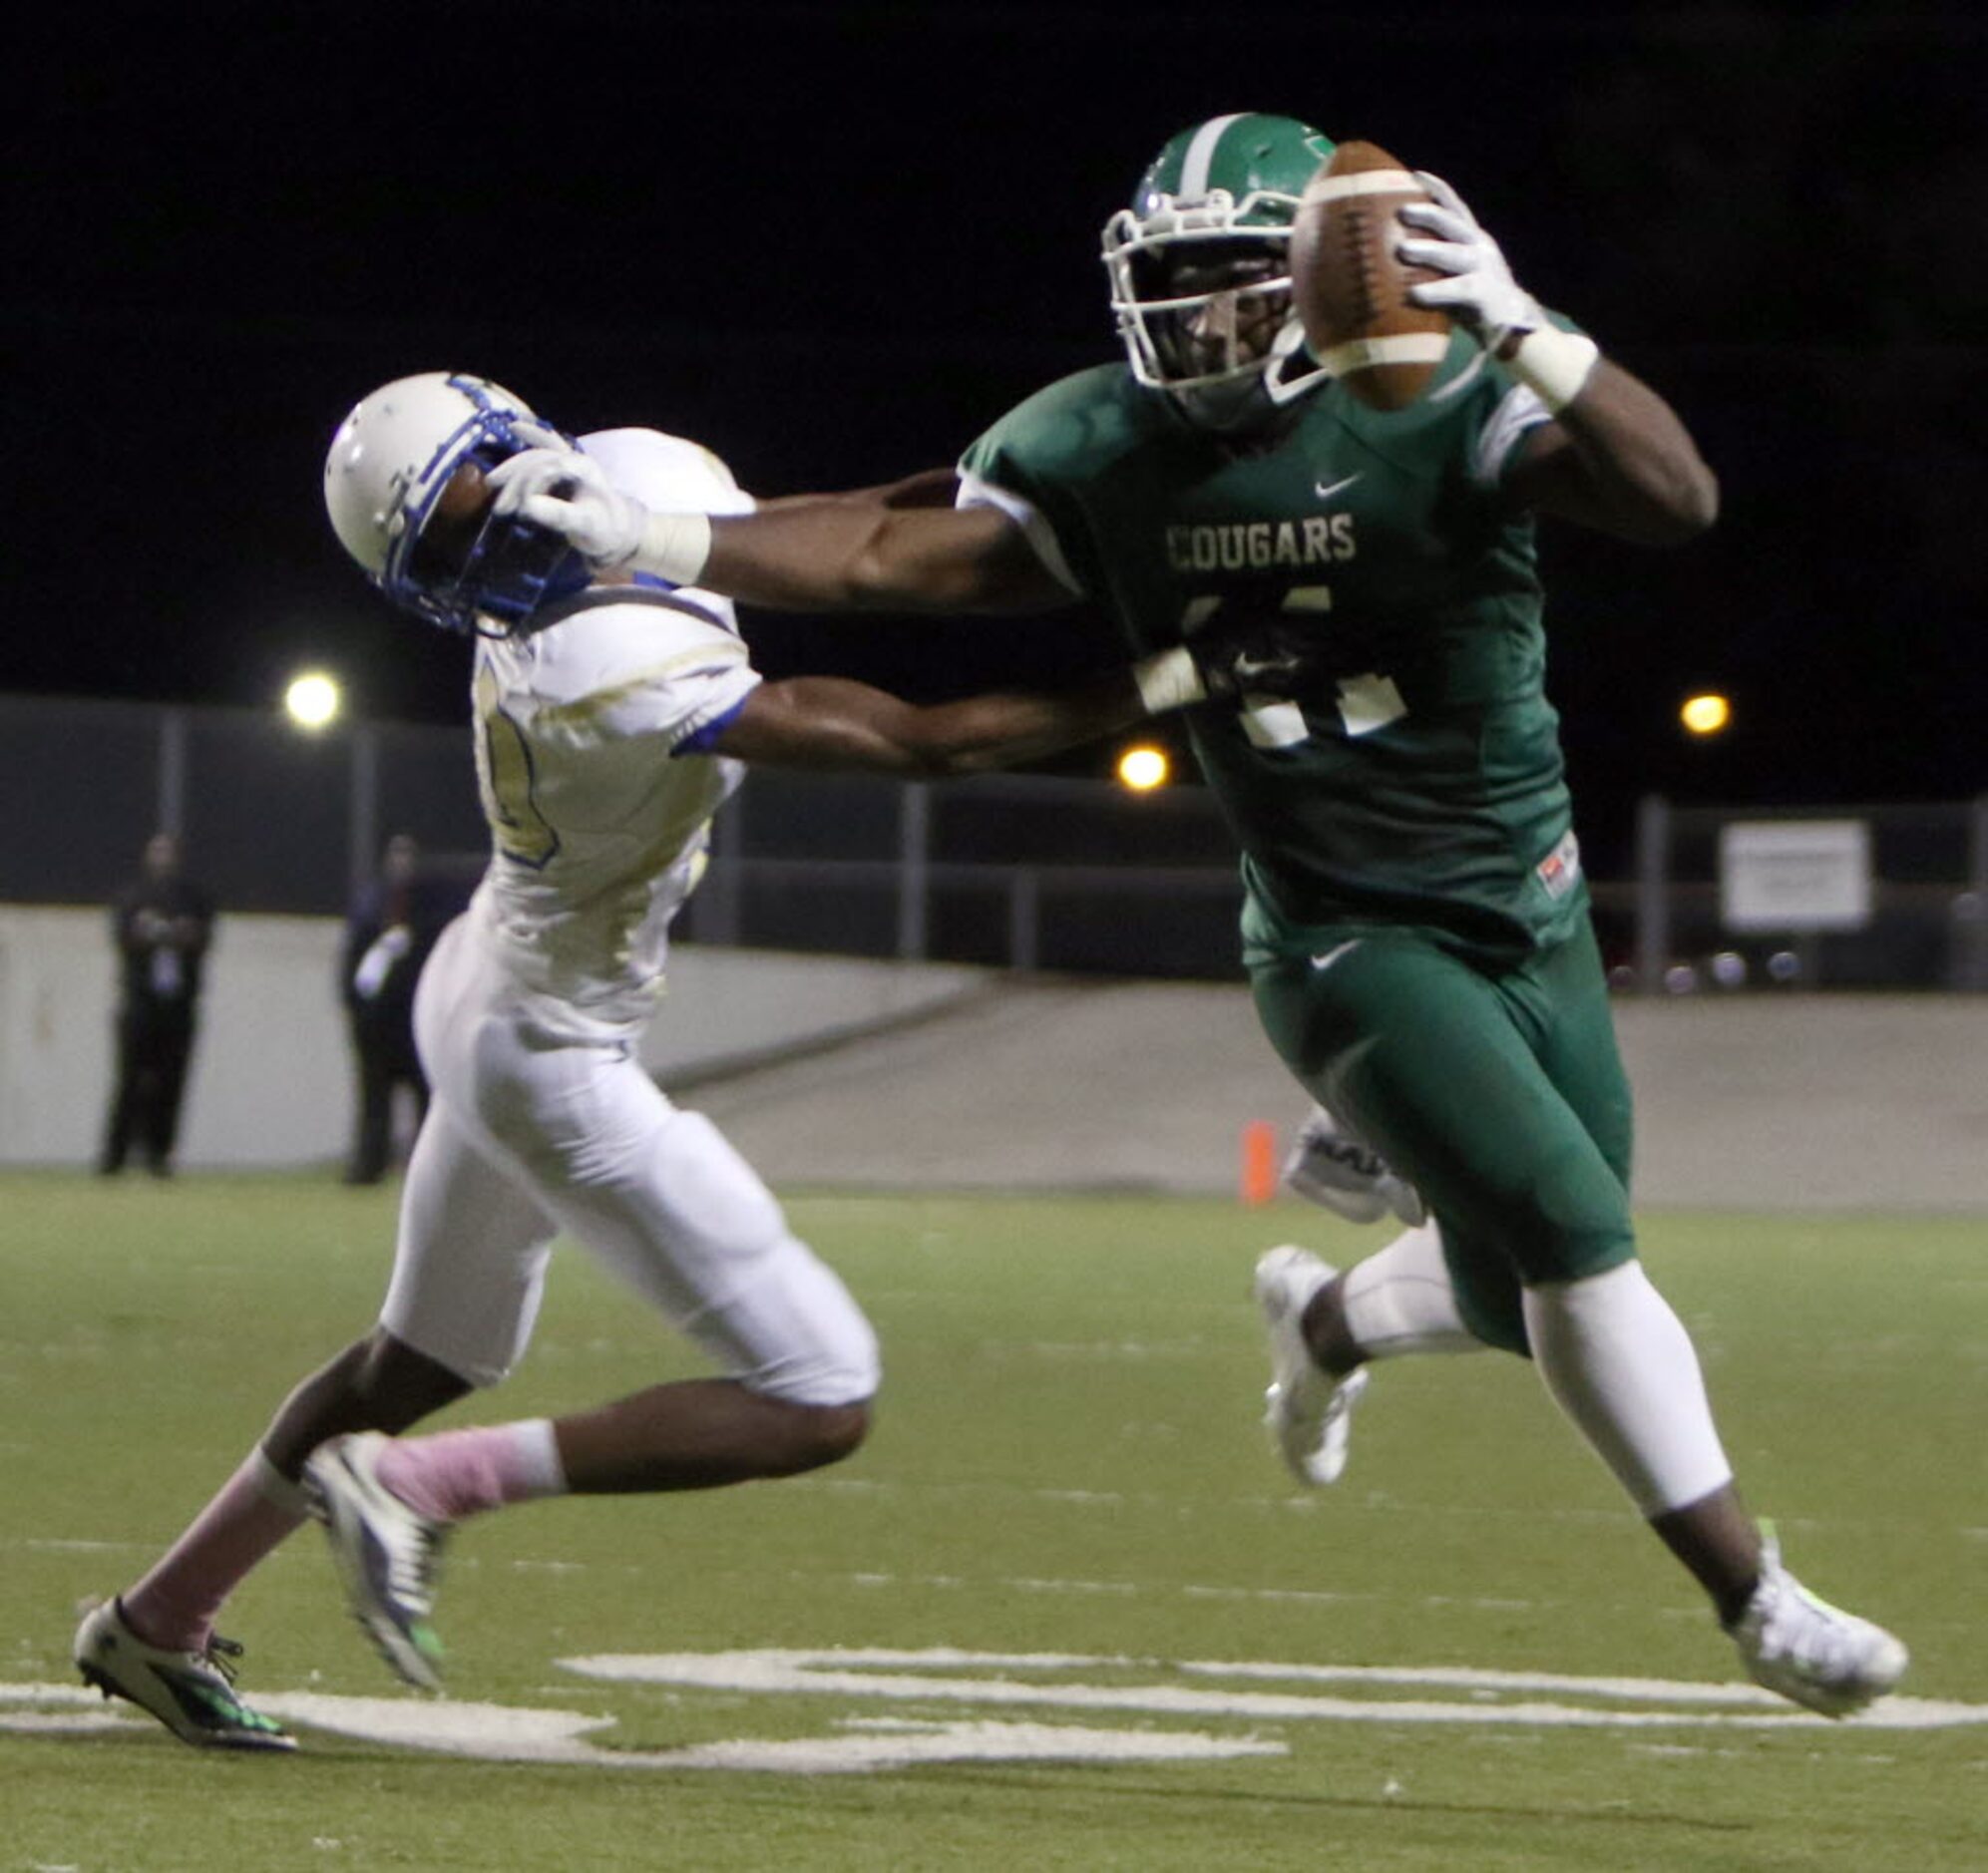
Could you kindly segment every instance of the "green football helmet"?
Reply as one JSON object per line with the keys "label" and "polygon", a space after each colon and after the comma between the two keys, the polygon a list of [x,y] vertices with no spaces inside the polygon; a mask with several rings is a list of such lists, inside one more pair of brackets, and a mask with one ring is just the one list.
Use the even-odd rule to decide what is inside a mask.
{"label": "green football helmet", "polygon": [[[1305,186],[1336,149],[1330,138],[1291,117],[1249,113],[1212,118],[1171,138],[1141,177],[1132,205],[1113,214],[1102,232],[1102,256],[1110,278],[1112,311],[1136,381],[1172,395],[1191,419],[1214,428],[1232,428],[1269,402],[1282,403],[1310,388],[1322,375],[1303,354],[1303,333],[1291,301],[1288,255],[1290,233]],[[1208,269],[1229,275],[1210,284]]]}

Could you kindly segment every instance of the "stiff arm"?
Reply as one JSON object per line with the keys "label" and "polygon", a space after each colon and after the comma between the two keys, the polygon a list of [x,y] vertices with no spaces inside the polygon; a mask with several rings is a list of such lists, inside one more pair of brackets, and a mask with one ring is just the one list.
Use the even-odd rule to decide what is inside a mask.
{"label": "stiff arm", "polygon": [[678,585],[698,585],[764,608],[1017,614],[1069,604],[1072,595],[1040,562],[1021,527],[996,508],[935,506],[951,485],[950,472],[928,471],[886,487],[773,501],[752,514],[653,513],[612,485],[602,469],[581,453],[537,448],[517,455],[490,472],[496,514],[520,518],[566,537],[599,573],[642,569]]}

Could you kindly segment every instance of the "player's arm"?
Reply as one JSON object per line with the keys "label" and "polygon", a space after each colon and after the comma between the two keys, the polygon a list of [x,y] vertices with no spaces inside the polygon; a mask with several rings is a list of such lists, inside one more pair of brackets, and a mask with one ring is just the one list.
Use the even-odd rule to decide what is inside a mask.
{"label": "player's arm", "polygon": [[1150,714],[1129,671],[1121,671],[1076,688],[1052,693],[997,692],[921,706],[856,681],[832,677],[801,677],[760,684],[713,743],[714,751],[754,764],[822,770],[850,770],[920,777],[980,772],[1037,759],[1120,730]]}
{"label": "player's arm", "polygon": [[825,501],[866,501],[896,509],[952,508],[959,488],[959,475],[955,468],[947,467],[923,471],[871,488],[832,494],[816,493],[759,499],[757,512],[777,511]]}
{"label": "player's arm", "polygon": [[523,452],[491,472],[498,514],[514,514],[563,536],[599,571],[642,570],[681,585],[700,585],[767,608],[1010,613],[1042,610],[1069,602],[1070,595],[1037,559],[1021,528],[996,509],[936,507],[942,472],[931,471],[885,488],[774,501],[751,515],[654,514],[612,485],[598,467],[583,454],[544,449]]}
{"label": "player's arm", "polygon": [[1641,545],[1664,546],[1688,541],[1714,523],[1718,509],[1717,482],[1673,408],[1644,382],[1604,357],[1598,357],[1580,390],[1551,423],[1538,425],[1526,436],[1504,481],[1507,494],[1519,504]]}
{"label": "player's arm", "polygon": [[[747,516],[712,517],[707,558],[692,582],[768,608],[1013,613],[1038,611],[1070,602],[1070,595],[1040,563],[1019,525],[994,508],[896,507],[867,495],[822,498]],[[658,523],[692,517],[653,517],[650,530]]]}
{"label": "player's arm", "polygon": [[1401,259],[1443,275],[1410,289],[1417,303],[1443,308],[1472,330],[1490,353],[1540,398],[1555,419],[1530,431],[1504,480],[1507,493],[1516,503],[1641,544],[1666,545],[1690,539],[1718,517],[1718,484],[1676,412],[1644,382],[1601,356],[1591,338],[1559,329],[1515,280],[1499,247],[1448,185],[1426,173],[1418,175],[1432,200],[1398,210],[1406,235],[1396,250]]}
{"label": "player's arm", "polygon": [[1191,644],[1172,647],[1081,685],[1054,692],[998,691],[922,706],[849,678],[804,677],[761,683],[706,749],[761,765],[926,776],[963,774],[1016,765],[1107,735],[1154,715],[1199,704],[1235,709],[1248,697],[1292,697],[1321,685],[1318,646],[1281,619],[1200,633]]}

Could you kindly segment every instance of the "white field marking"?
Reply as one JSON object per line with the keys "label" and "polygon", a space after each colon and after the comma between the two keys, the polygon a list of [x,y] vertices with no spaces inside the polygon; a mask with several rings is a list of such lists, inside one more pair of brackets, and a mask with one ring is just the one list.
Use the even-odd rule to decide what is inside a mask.
{"label": "white field marking", "polygon": [[[1384,1514],[1442,1522],[1513,1522],[1620,1527],[1624,1511],[1614,1507],[1505,1508],[1494,1505],[1408,1502],[1381,1489],[1299,1492],[1271,1481],[1262,1491],[1239,1492],[1190,1512],[1219,1517],[1239,1510],[1344,1517],[1349,1513]],[[978,1501],[1089,1501],[1084,1492],[984,1482],[935,1481],[904,1484],[869,1478],[812,1475],[789,1479],[785,1487],[879,1498],[905,1497],[933,1501],[962,1498]],[[1157,1490],[1097,1497],[1102,1503],[1164,1509],[1171,1515],[1180,1514],[1179,1498]],[[1781,1517],[1777,1523],[1785,1530],[1803,1526],[1793,1518]]]}
{"label": "white field marking", "polygon": [[1018,1591],[1033,1593],[1057,1593],[1096,1596],[1135,1596],[1145,1591],[1143,1584],[1131,1582],[1074,1581],[1049,1578],[1017,1577],[1002,1584]]}
{"label": "white field marking", "polygon": [[[1503,1597],[1412,1596],[1370,1590],[1352,1591],[1242,1587],[1188,1583],[1167,1590],[1146,1582],[1069,1580],[1036,1577],[996,1577],[992,1580],[954,1575],[907,1575],[886,1571],[823,1572],[790,1570],[787,1578],[874,1588],[960,1589],[977,1588],[1089,1596],[1142,1594],[1157,1598],[1174,1591],[1183,1599],[1248,1604],[1317,1606],[1338,1606],[1386,1601],[1430,1608],[1459,1607],[1485,1612],[1544,1613],[1566,1603]],[[1704,1613],[1693,1610],[1664,1615],[1703,1624]]]}
{"label": "white field marking", "polygon": [[1195,1731],[1113,1730],[981,1720],[923,1725],[850,1721],[845,1734],[823,1739],[735,1740],[671,1751],[670,1767],[822,1773],[862,1772],[936,1762],[1006,1761],[1152,1762],[1219,1759],[1288,1754],[1288,1744],[1251,1737],[1219,1737]]}
{"label": "white field marking", "polygon": [[[1775,1728],[1830,1722],[1752,1687],[1679,1682],[1507,1674],[1460,1668],[1343,1668],[1341,1676],[1388,1673],[1383,1681],[1458,1690],[1471,1700],[1350,1698],[1237,1689],[1205,1690],[1169,1684],[1143,1686],[1027,1683],[997,1674],[1017,1670],[1110,1669],[1304,1678],[1335,1673],[1335,1668],[1265,1665],[1178,1665],[1113,1658],[1067,1661],[1052,1656],[964,1653],[956,1650],[772,1649],[704,1654],[596,1655],[559,1661],[565,1670],[606,1681],[789,1694],[861,1696],[997,1705],[1038,1704],[1089,1710],[1134,1710],[1171,1716],[1558,1727],[1675,1726]],[[1865,1728],[1912,1729],[1988,1724],[1988,1705],[1892,1696],[1846,1722]],[[1499,1698],[1501,1690],[1528,1688],[1536,1683],[1599,1698],[1677,1702],[1678,1709],[1624,1709]],[[1761,1713],[1724,1714],[1702,1706],[1737,1703],[1772,1706]],[[964,1665],[987,1677],[946,1677],[927,1674]]]}
{"label": "white field marking", "polygon": [[1135,1359],[1158,1357],[1205,1357],[1209,1350],[1208,1341],[1199,1337],[1172,1341],[1136,1341],[1132,1340],[1071,1342],[1035,1340],[1014,1343],[1014,1348],[1033,1355],[1055,1358],[1083,1358],[1119,1357]]}
{"label": "white field marking", "polygon": [[[292,1723],[368,1741],[471,1759],[617,1769],[758,1771],[803,1774],[856,1773],[934,1763],[986,1761],[1151,1762],[1224,1759],[1289,1753],[1283,1741],[1191,1731],[1128,1730],[984,1719],[949,1721],[846,1719],[836,1726],[844,1733],[814,1738],[742,1738],[665,1750],[641,1751],[601,1748],[589,1738],[614,1725],[614,1717],[440,1699],[350,1697],[308,1692],[258,1694],[257,1707]],[[0,1734],[67,1735],[107,1731],[156,1736],[153,1721],[123,1706],[85,1711],[6,1710],[7,1703],[68,1705],[97,1693],[50,1684],[0,1684]]]}
{"label": "white field marking", "polygon": [[68,1713],[31,1711],[23,1712],[0,1712],[0,1733],[48,1736],[74,1736],[128,1729],[134,1727],[113,1710]]}
{"label": "white field marking", "polygon": [[[1004,1577],[992,1582],[956,1575],[905,1575],[887,1572],[855,1572],[828,1574],[791,1570],[786,1578],[798,1581],[833,1582],[864,1589],[915,1589],[931,1591],[987,1590],[1085,1595],[1156,1593],[1148,1584],[1127,1582],[1086,1582]],[[1278,1606],[1337,1607],[1396,1598],[1374,1592],[1198,1586],[1190,1584],[1177,1589],[1183,1599]],[[1541,1603],[1502,1599],[1477,1602],[1443,1601],[1447,1605],[1465,1605],[1484,1612],[1540,1612],[1552,1610]],[[1436,1600],[1425,1598],[1417,1604],[1434,1606]],[[1703,1624],[1703,1614],[1693,1614],[1694,1623]]]}
{"label": "white field marking", "polygon": [[1174,1668],[1185,1674],[1252,1681],[1281,1680],[1290,1682],[1376,1685],[1444,1686],[1471,1691],[1537,1691],[1609,1696],[1629,1701],[1675,1702],[1688,1695],[1690,1701],[1781,1708],[1783,1700],[1764,1688],[1743,1683],[1692,1685],[1679,1682],[1625,1677],[1597,1678],[1575,1675],[1468,1668],[1323,1666],[1224,1661],[1187,1661]]}
{"label": "white field marking", "polygon": [[[1464,1599],[1448,1596],[1407,1597],[1371,1590],[1358,1591],[1252,1588],[1185,1583],[1176,1590],[1163,1590],[1143,1582],[1108,1582],[1000,1576],[992,1580],[954,1575],[906,1575],[884,1571],[820,1572],[789,1570],[788,1579],[844,1584],[864,1588],[905,1588],[953,1590],[968,1588],[1080,1595],[1145,1594],[1157,1597],[1164,1591],[1177,1591],[1182,1598],[1247,1604],[1325,1606],[1392,1601],[1427,1607],[1456,1606],[1491,1612],[1548,1612],[1565,1603],[1500,1598]],[[1702,1625],[1704,1615],[1695,1611],[1688,1617]]]}
{"label": "white field marking", "polygon": [[1341,1605],[1380,1599],[1380,1595],[1370,1592],[1349,1593],[1326,1590],[1287,1590],[1215,1587],[1187,1585],[1181,1589],[1183,1597],[1190,1599],[1308,1605]]}

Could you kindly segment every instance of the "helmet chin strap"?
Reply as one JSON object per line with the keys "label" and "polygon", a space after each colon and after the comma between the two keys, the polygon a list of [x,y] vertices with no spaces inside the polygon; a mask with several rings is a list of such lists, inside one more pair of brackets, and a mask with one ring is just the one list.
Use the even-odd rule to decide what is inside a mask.
{"label": "helmet chin strap", "polygon": [[[1286,320],[1273,342],[1262,379],[1268,400],[1274,406],[1283,407],[1316,388],[1332,374],[1307,352],[1302,322],[1295,314]],[[1287,369],[1295,360],[1303,367],[1287,374]]]}

